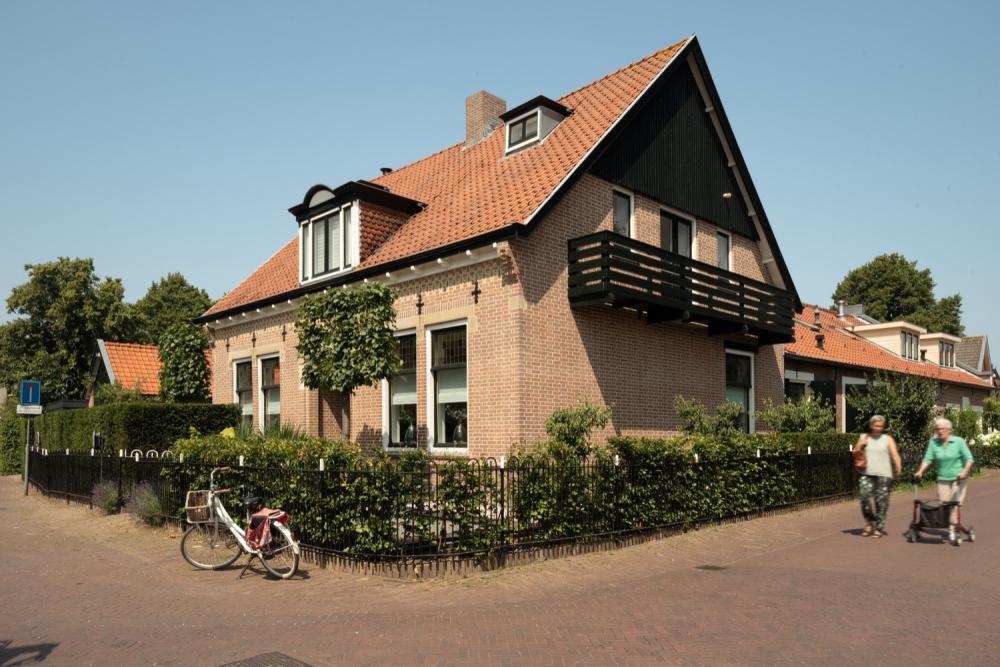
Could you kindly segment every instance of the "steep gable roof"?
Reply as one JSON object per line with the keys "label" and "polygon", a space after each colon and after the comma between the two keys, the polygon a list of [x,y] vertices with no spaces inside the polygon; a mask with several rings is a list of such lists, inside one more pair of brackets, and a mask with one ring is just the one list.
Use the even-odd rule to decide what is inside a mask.
{"label": "steep gable roof", "polygon": [[[486,139],[466,148],[463,141],[371,181],[397,195],[426,204],[351,272],[336,279],[341,282],[351,282],[427,254],[445,251],[472,240],[488,241],[529,232],[609,140],[622,119],[633,110],[664,71],[689,49],[704,67],[696,39],[693,35],[563,96],[558,102],[573,111],[539,145],[505,156],[505,134],[502,127],[494,129]],[[318,288],[298,285],[297,236],[201,317],[203,321],[241,311],[248,306],[295,296]],[[765,218],[765,233],[788,290],[795,290]],[[712,95],[716,95],[706,69],[704,75]],[[721,113],[724,130],[729,125]],[[759,202],[752,205],[762,215]]]}
{"label": "steep gable roof", "polygon": [[[785,354],[800,358],[833,364],[849,366],[862,370],[879,370],[931,378],[943,382],[990,389],[993,384],[959,368],[945,368],[931,362],[907,360],[878,345],[850,331],[850,327],[868,324],[864,319],[846,314],[844,319],[840,319],[836,312],[813,305],[806,305],[796,316],[794,342],[785,345]],[[820,325],[817,329],[814,324],[817,311],[820,316]],[[818,335],[823,335],[823,342],[820,348]]]}

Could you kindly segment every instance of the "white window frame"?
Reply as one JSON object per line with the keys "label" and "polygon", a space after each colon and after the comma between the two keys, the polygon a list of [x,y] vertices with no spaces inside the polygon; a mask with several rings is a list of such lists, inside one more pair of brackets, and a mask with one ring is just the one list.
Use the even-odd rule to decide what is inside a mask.
{"label": "white window frame", "polygon": [[[750,385],[748,393],[748,433],[755,433],[755,413],[756,409],[755,396],[756,379],[755,374],[755,357],[754,353],[732,348],[724,348],[725,355],[730,355],[744,356],[750,358]],[[724,378],[724,388],[726,387]]]}
{"label": "white window frame", "polygon": [[[259,408],[257,417],[258,427],[261,432],[264,432],[265,428],[264,420],[266,409],[264,402],[265,398],[263,395],[263,385],[262,381],[263,377],[262,366],[263,362],[270,359],[278,358],[280,370],[283,366],[281,358],[281,353],[277,352],[263,355],[256,357],[257,374],[256,391]],[[284,395],[279,400],[279,405],[283,404]],[[279,411],[279,415],[283,414],[283,411]],[[280,385],[283,389],[283,384]]]}
{"label": "white window frame", "polygon": [[614,231],[614,192],[627,197],[629,201],[629,231],[628,238],[636,239],[635,206],[635,194],[628,190],[617,186],[612,188],[612,231]]}
{"label": "white window frame", "polygon": [[[237,377],[237,366],[242,363],[250,363],[251,367],[251,374],[253,371],[253,357],[236,358],[231,361],[232,365],[232,371],[233,403],[240,408],[240,423],[242,426],[242,407],[239,400],[239,395],[237,387],[238,382]],[[253,409],[254,401],[251,395],[251,422],[254,421]],[[251,377],[251,392],[253,392],[253,380]]]}
{"label": "white window frame", "polygon": [[[541,142],[542,124],[541,106],[534,109],[505,122],[505,156],[521,149]],[[512,146],[510,142],[510,133],[512,125],[516,124],[532,115],[536,115],[536,133],[535,137],[524,140]]]}
{"label": "white window frame", "polygon": [[[327,280],[331,278],[345,274],[353,270],[359,262],[360,250],[360,226],[359,201],[355,200],[330,209],[303,221],[299,225],[299,245],[300,271],[304,269],[304,276],[300,276],[300,284],[304,285]],[[350,238],[350,257],[346,256],[344,252],[346,237],[344,220],[342,216],[340,223],[341,268],[335,271],[331,271],[318,276],[313,275],[312,223],[325,219],[343,211],[348,210],[351,231]],[[308,227],[308,244],[306,242],[307,234],[304,230]],[[348,260],[351,266],[343,266]],[[306,245],[308,245],[308,253],[306,253]]]}
{"label": "white window frame", "polygon": [[[681,218],[691,223],[691,259],[695,261],[699,261],[698,238],[698,220],[689,214],[674,208],[661,204],[659,207],[661,211],[665,213],[672,218]],[[676,254],[676,251],[671,248],[664,248],[662,249]],[[671,228],[670,237],[672,246],[672,230]]]}
{"label": "white window frame", "polygon": [[[389,379],[384,379],[380,381],[381,390],[382,416],[381,420],[382,424],[382,438],[384,450],[388,453],[399,453],[419,449],[419,440],[417,447],[391,447],[390,400],[391,401]],[[417,328],[410,328],[396,331],[393,336],[397,338],[409,335],[417,335]],[[418,429],[419,427],[419,414],[418,417]]]}
{"label": "white window frame", "polygon": [[[718,243],[718,236],[723,236],[727,237],[728,242],[727,265],[726,267],[716,267],[732,272],[733,270],[733,241],[732,234],[728,232],[720,230],[716,230],[716,238]],[[716,258],[716,265],[717,263],[717,256]],[[718,255],[717,251],[716,255]]]}
{"label": "white window frame", "polygon": [[[449,456],[461,456],[468,457],[472,446],[471,438],[467,438],[467,446],[463,448],[436,446],[436,385],[432,369],[433,363],[433,332],[444,329],[455,328],[460,326],[465,329],[466,341],[466,391],[469,392],[471,387],[470,376],[470,367],[471,347],[469,343],[469,328],[467,319],[461,319],[425,326],[425,381],[426,393],[425,400],[426,404],[427,448],[432,454],[436,453],[445,454]],[[467,425],[472,422],[471,403],[471,395],[467,395],[466,421]]]}
{"label": "white window frame", "polygon": [[[811,384],[815,379],[815,375],[811,372],[791,370],[786,368],[784,374],[784,379],[791,383],[803,385],[804,389],[803,396],[809,398],[812,394]],[[784,398],[787,398],[787,394]]]}
{"label": "white window frame", "polygon": [[838,421],[841,432],[847,432],[846,424],[847,416],[846,412],[848,407],[846,398],[848,385],[863,385],[867,386],[870,382],[865,378],[843,376],[841,384],[840,401],[842,406],[839,411]]}

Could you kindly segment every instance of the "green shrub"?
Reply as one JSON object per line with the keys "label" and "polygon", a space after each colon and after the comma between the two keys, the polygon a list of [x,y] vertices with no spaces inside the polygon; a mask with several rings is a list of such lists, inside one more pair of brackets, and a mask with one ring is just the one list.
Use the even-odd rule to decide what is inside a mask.
{"label": "green shrub", "polygon": [[822,433],[835,431],[835,414],[833,406],[820,397],[808,396],[797,402],[787,399],[782,403],[776,404],[769,398],[765,399],[763,407],[754,414],[757,422],[781,433]]}
{"label": "green shrub", "polygon": [[718,438],[725,438],[730,437],[741,432],[741,424],[742,406],[738,403],[726,401],[717,406],[715,415],[709,415],[704,405],[696,399],[687,399],[680,395],[676,395],[674,403],[675,410],[684,422],[683,431],[690,434],[714,436]]}
{"label": "green shrub", "polygon": [[139,522],[153,526],[162,524],[164,518],[160,500],[150,484],[144,481],[133,488],[123,509]]}
{"label": "green shrub", "polygon": [[0,474],[12,474],[21,472],[25,445],[24,419],[17,417],[0,417]]}
{"label": "green shrub", "polygon": [[100,432],[104,436],[107,449],[111,451],[140,449],[144,452],[151,449],[162,451],[171,447],[177,439],[187,437],[192,427],[202,433],[217,433],[239,422],[239,406],[228,404],[181,404],[150,402],[109,404],[88,409],[68,410],[44,414],[33,422],[40,433],[42,446],[55,451],[67,449],[87,452],[92,446],[92,432]]}
{"label": "green shrub", "polygon": [[113,514],[118,512],[120,507],[117,482],[105,481],[94,485],[92,492],[92,500],[93,506],[103,511],[107,514]]}
{"label": "green shrub", "polygon": [[583,402],[574,407],[557,409],[546,421],[545,426],[546,431],[551,441],[564,443],[582,456],[586,455],[590,450],[589,438],[594,428],[603,428],[608,422],[611,416],[611,409],[606,407],[593,405],[587,402]]}
{"label": "green shrub", "polygon": [[958,436],[973,444],[980,437],[982,432],[980,426],[980,413],[969,407],[958,409],[949,409],[945,411],[943,416],[951,421],[953,426],[953,433]]}

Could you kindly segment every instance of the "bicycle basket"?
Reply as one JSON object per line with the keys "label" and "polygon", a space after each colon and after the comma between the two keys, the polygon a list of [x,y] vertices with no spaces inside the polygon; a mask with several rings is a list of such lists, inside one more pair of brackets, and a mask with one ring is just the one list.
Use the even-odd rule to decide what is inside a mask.
{"label": "bicycle basket", "polygon": [[187,491],[185,506],[187,523],[202,523],[211,521],[213,517],[209,500],[210,492],[206,490]]}

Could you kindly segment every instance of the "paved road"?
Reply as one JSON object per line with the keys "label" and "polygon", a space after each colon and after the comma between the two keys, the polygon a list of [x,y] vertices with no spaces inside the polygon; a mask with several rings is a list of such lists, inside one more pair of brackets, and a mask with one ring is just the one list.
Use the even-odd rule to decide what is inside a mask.
{"label": "paved road", "polygon": [[[910,546],[899,535],[907,524],[911,505],[908,494],[894,495],[887,539],[857,537],[859,515],[853,502],[695,532],[617,551],[552,561],[469,578],[408,583],[356,577],[307,567],[303,578],[287,582],[192,570],[180,559],[177,534],[136,528],[126,517],[101,517],[83,508],[40,497],[21,497],[17,478],[0,478],[0,523],[5,529],[0,548],[0,666],[32,664],[37,657],[46,665],[214,665],[469,664],[889,664],[893,665],[998,664],[1000,657],[1000,474],[972,482],[965,514],[977,528],[978,542],[957,548],[933,540]],[[274,656],[246,659],[276,652],[300,663]]]}

